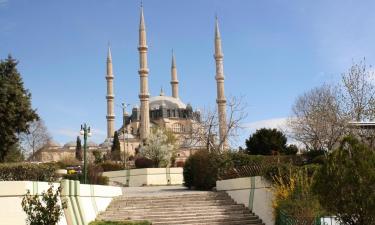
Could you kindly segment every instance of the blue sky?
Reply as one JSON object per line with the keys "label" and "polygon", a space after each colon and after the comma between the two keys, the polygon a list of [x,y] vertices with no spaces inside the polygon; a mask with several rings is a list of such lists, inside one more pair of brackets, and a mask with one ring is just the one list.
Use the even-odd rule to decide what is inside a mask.
{"label": "blue sky", "polygon": [[[149,47],[150,95],[158,95],[161,86],[170,95],[170,74],[171,48],[175,51],[180,87],[180,95],[183,101],[201,109],[215,106],[216,88],[214,77],[215,69],[213,56],[214,18],[216,13],[219,17],[224,55],[225,87],[227,96],[243,96],[248,108],[247,128],[238,143],[243,144],[245,138],[256,128],[264,126],[276,126],[290,115],[291,107],[296,97],[311,88],[325,82],[335,82],[351,63],[365,57],[370,65],[375,63],[375,1],[333,0],[234,0],[230,1],[216,0],[169,0],[161,1],[143,0]],[[19,68],[27,88],[31,91],[33,105],[44,120],[54,139],[63,144],[76,136],[82,122],[88,122],[94,130],[93,140],[100,142],[104,140],[106,127],[105,74],[107,43],[111,43],[115,77],[115,100],[118,105],[123,101],[133,104],[138,104],[139,81],[137,48],[140,1],[91,0],[59,1],[0,0],[0,58],[5,58],[9,53],[20,61]],[[121,107],[116,107],[116,128],[121,124]]]}

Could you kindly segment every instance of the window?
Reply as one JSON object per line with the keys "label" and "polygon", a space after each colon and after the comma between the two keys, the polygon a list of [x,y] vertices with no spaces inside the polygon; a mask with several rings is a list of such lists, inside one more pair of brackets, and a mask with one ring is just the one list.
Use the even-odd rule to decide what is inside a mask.
{"label": "window", "polygon": [[179,123],[176,123],[172,125],[172,131],[177,133],[184,132],[184,127],[183,125]]}

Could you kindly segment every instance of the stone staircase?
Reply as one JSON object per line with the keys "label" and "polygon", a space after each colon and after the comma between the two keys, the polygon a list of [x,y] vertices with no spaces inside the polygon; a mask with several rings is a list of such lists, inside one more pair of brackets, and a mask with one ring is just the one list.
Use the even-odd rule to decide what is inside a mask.
{"label": "stone staircase", "polygon": [[151,221],[153,225],[183,225],[192,224],[196,225],[200,224],[219,225],[263,225],[262,221],[253,213],[242,204],[237,204],[224,192],[216,192],[187,191],[178,194],[174,194],[135,196],[120,196],[113,200],[105,212],[101,213],[97,219],[100,220],[107,220],[116,221],[131,220],[135,221],[140,220],[146,220]]}

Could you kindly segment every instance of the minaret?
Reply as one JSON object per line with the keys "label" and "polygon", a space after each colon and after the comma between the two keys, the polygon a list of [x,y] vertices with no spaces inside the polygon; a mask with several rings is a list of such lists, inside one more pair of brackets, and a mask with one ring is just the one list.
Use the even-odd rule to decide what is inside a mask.
{"label": "minaret", "polygon": [[175,57],[172,49],[172,56],[171,73],[171,81],[172,93],[172,97],[177,98],[179,98],[178,89],[178,85],[179,83],[177,77],[177,70],[175,61]]}
{"label": "minaret", "polygon": [[138,72],[140,76],[140,90],[139,97],[141,106],[140,107],[140,135],[141,140],[143,141],[148,138],[150,123],[149,118],[149,102],[148,79],[148,74],[149,72],[147,64],[147,52],[148,48],[146,40],[146,30],[145,26],[143,10],[143,6],[141,6],[140,24],[139,29],[139,43],[138,47],[140,63],[140,68]]}
{"label": "minaret", "polygon": [[223,56],[221,42],[221,38],[220,34],[219,29],[218,19],[216,17],[215,38],[215,52],[214,56],[216,63],[216,77],[215,77],[217,85],[217,101],[216,99],[218,109],[219,121],[219,133],[220,143],[222,143],[221,148],[222,149],[226,147],[227,145],[227,140],[226,142],[227,137],[226,112],[226,99],[224,91],[224,83],[223,60]]}
{"label": "minaret", "polygon": [[114,103],[113,84],[113,79],[114,79],[112,66],[112,62],[111,51],[110,46],[108,46],[107,65],[107,73],[106,77],[107,83],[107,93],[106,97],[107,101],[107,117],[106,115],[107,121],[107,137],[108,139],[113,137],[114,133],[114,121],[115,117],[114,112]]}

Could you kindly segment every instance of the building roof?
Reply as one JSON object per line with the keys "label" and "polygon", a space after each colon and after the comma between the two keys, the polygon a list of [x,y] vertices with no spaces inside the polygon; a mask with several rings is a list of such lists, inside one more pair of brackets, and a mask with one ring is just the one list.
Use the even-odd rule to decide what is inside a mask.
{"label": "building roof", "polygon": [[61,145],[57,142],[52,139],[51,139],[47,142],[47,146],[50,147],[61,147]]}
{"label": "building roof", "polygon": [[76,141],[69,141],[71,142],[67,142],[64,146],[64,148],[75,147],[76,147]]}
{"label": "building roof", "polygon": [[186,107],[186,105],[179,99],[169,96],[155,96],[150,98],[150,104],[149,102],[150,108],[151,109],[159,109],[160,106],[163,105],[163,107],[171,109],[179,108],[181,109],[185,109]]}

